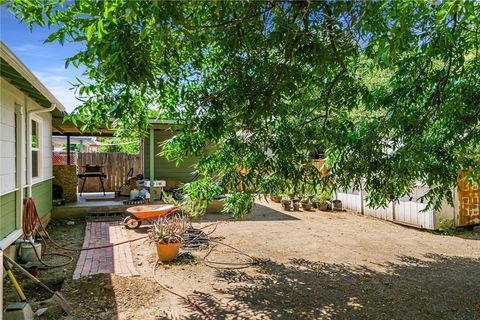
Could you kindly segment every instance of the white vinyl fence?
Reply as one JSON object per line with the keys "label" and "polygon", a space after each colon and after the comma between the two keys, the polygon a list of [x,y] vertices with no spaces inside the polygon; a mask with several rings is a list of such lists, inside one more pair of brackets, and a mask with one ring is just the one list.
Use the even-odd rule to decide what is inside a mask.
{"label": "white vinyl fence", "polygon": [[392,202],[385,208],[371,208],[366,205],[365,197],[362,190],[337,190],[337,199],[342,201],[343,207],[371,216],[390,221],[406,224],[425,229],[434,229],[434,211],[431,209],[426,211],[422,211],[428,206],[419,198],[422,196],[429,190],[425,187],[416,187],[409,196],[405,197],[394,203]]}

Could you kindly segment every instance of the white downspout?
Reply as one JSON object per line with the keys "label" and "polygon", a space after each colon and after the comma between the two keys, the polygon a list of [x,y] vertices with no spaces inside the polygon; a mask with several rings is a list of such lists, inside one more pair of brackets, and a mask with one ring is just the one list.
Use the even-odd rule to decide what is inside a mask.
{"label": "white downspout", "polygon": [[[31,141],[32,139],[32,134],[31,129],[32,131],[31,119],[32,115],[53,111],[57,107],[54,103],[50,108],[46,109],[38,109],[32,110],[27,113],[27,184],[28,186],[27,197],[32,197],[32,181],[33,177],[32,166],[32,155],[31,157],[32,149]],[[41,168],[38,169],[41,170]]]}
{"label": "white downspout", "polygon": [[15,150],[16,148],[16,185],[17,189],[16,194],[16,229],[21,228],[23,224],[22,219],[23,206],[24,190],[24,176],[26,171],[24,158],[25,148],[25,112],[26,108],[27,98],[25,97],[23,106],[16,103],[16,113],[17,117],[16,126],[16,136],[17,134]]}

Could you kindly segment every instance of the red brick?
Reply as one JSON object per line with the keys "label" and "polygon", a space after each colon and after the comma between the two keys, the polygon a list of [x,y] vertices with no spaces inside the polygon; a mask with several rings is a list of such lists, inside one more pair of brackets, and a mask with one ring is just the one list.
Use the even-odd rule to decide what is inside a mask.
{"label": "red brick", "polygon": [[[82,276],[86,276],[97,273],[114,273],[126,276],[139,275],[133,264],[133,260],[129,243],[117,246],[84,251],[81,253],[74,273],[73,278],[77,279]],[[120,224],[115,222],[110,223],[100,222],[89,222],[86,227],[83,247],[87,248],[90,247],[116,243],[127,240],[128,234],[124,227]]]}

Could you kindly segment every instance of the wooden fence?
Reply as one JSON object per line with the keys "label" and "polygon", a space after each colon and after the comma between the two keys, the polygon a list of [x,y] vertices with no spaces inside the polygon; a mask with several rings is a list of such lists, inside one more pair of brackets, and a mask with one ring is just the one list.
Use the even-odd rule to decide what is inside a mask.
{"label": "wooden fence", "polygon": [[337,199],[342,201],[343,207],[359,212],[363,214],[390,221],[396,222],[427,229],[435,229],[434,216],[434,212],[432,209],[425,211],[428,205],[422,201],[421,198],[428,190],[428,188],[420,186],[413,189],[411,194],[402,198],[395,202],[390,202],[387,207],[374,208],[367,206],[364,191],[362,190],[336,190]]}
{"label": "wooden fence", "polygon": [[459,204],[458,217],[458,221],[457,225],[462,226],[471,225],[480,223],[480,188],[478,184],[470,184],[466,178],[468,171],[463,171],[460,175],[458,183],[458,194]]}
{"label": "wooden fence", "polygon": [[[121,153],[78,153],[78,172],[84,172],[86,164],[94,166],[97,165],[102,166],[103,171],[106,175],[104,182],[105,191],[114,191],[122,185],[127,177],[128,172],[132,167],[134,176],[140,173],[140,164],[139,155],[133,155]],[[85,183],[84,192],[101,192],[101,185],[98,178],[88,178]],[[82,181],[79,181],[78,191],[81,187]]]}

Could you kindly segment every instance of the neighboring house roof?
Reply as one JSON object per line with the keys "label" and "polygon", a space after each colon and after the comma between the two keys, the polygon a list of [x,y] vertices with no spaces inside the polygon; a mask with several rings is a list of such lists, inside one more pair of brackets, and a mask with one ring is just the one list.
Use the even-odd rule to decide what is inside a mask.
{"label": "neighboring house roof", "polygon": [[[92,145],[97,145],[97,143],[94,137],[85,136],[81,136],[79,137],[71,137],[70,139],[70,143],[73,144],[78,144],[82,141],[87,144]],[[64,143],[67,141],[67,137],[65,136],[52,136],[52,142],[55,143]]]}
{"label": "neighboring house roof", "polygon": [[53,112],[55,116],[63,117],[65,113],[65,108],[43,84],[39,80],[18,58],[4,43],[0,41],[0,56],[1,60],[0,71],[0,75],[43,107],[48,108],[55,104],[56,108]]}

